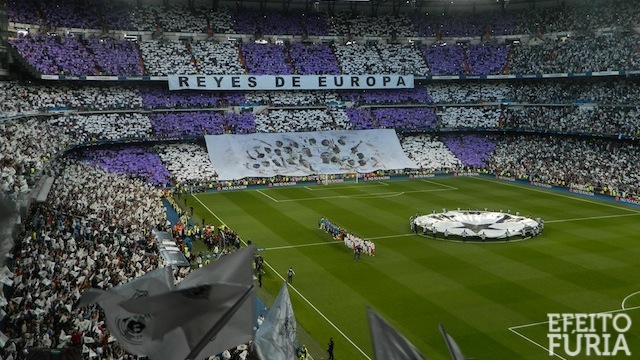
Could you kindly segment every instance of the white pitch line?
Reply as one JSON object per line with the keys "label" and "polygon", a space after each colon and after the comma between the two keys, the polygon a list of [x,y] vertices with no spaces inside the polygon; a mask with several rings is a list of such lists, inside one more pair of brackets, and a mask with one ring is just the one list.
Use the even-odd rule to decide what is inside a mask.
{"label": "white pitch line", "polygon": [[637,291],[625,297],[622,302],[621,307],[622,309],[627,310],[628,310],[625,306],[626,301],[630,298],[638,294],[640,294],[640,291]]}
{"label": "white pitch line", "polygon": [[[594,315],[601,314],[608,314],[615,313],[632,310],[640,309],[640,306],[633,306],[635,307],[617,309],[613,310],[605,311],[601,312],[593,313]],[[540,322],[521,325],[515,326],[510,327],[509,329],[518,329],[535,326],[544,324],[548,324],[550,321],[548,320],[546,321]],[[561,319],[556,321],[561,322],[564,321]],[[636,293],[629,295],[628,297],[635,294]]]}
{"label": "white pitch line", "polygon": [[328,245],[338,243],[342,243],[339,241],[328,241],[323,242],[305,244],[294,245],[282,246],[274,247],[264,248],[264,251],[271,250],[277,250],[288,249],[304,247],[315,246],[324,245]]}
{"label": "white pitch line", "polygon": [[281,202],[280,201],[274,198],[260,190],[255,190],[259,193],[273,201],[277,203]]}
{"label": "white pitch line", "polygon": [[495,183],[499,183],[503,185],[517,188],[529,190],[530,191],[553,195],[565,198],[594,204],[609,207],[623,210],[636,213],[640,213],[640,211],[631,209],[626,207],[618,206],[592,200],[582,198],[574,195],[572,196],[558,193],[558,191],[537,189],[532,186],[519,185],[497,180],[481,178],[482,177],[471,177],[471,178],[482,181]]}
{"label": "white pitch line", "polygon": [[307,198],[291,199],[277,200],[278,203],[294,202],[303,201],[321,200],[334,199],[346,199],[371,198],[375,197],[379,198],[401,196],[410,193],[430,192],[451,191],[458,189],[429,189],[427,190],[420,190],[397,192],[385,192],[366,194],[344,195],[340,195],[319,197]]}
{"label": "white pitch line", "polygon": [[447,188],[452,189],[458,190],[457,189],[459,188],[452,186],[440,183],[425,179],[420,179],[420,181],[427,183],[433,184]]}
{"label": "white pitch line", "polygon": [[[510,331],[526,340],[531,343],[543,349],[549,354],[549,349],[546,347],[531,339],[517,331],[519,329],[531,327],[546,324],[547,324],[551,321],[543,321],[539,322],[510,327],[507,329]],[[621,310],[619,309],[595,313],[593,314],[605,314],[614,313],[632,310],[640,309],[640,306],[637,306],[628,308],[624,308],[624,304],[627,299],[636,294],[640,293],[640,290],[627,296],[623,301]],[[561,359],[566,360],[565,358],[555,353],[553,355]],[[564,321],[561,318],[559,321],[560,322]]]}
{"label": "white pitch line", "polygon": [[[296,248],[312,246],[329,245],[337,243],[341,243],[339,240],[337,241],[333,241],[313,243],[306,244],[292,245],[275,247],[265,248],[264,251],[271,250],[277,250],[292,249]],[[416,235],[411,233],[409,234],[392,235],[366,238],[363,239],[368,240],[376,240],[390,238],[404,237]]]}
{"label": "white pitch line", "polygon": [[598,216],[579,218],[564,219],[554,220],[549,220],[545,221],[545,224],[552,223],[557,223],[568,222],[577,221],[594,220],[599,219],[616,218],[620,217],[639,216],[640,214],[640,213],[633,213],[631,214],[607,215],[608,216]]}
{"label": "white pitch line", "polygon": [[376,183],[363,183],[356,185],[351,185],[333,184],[334,186],[327,187],[323,186],[319,186],[317,189],[307,186],[303,186],[310,191],[322,191],[342,189],[349,189],[358,188],[362,189],[364,187],[386,187],[391,185],[387,183],[381,181]]}
{"label": "white pitch line", "polygon": [[[547,354],[550,352],[548,348],[542,345],[522,334],[515,330],[511,328],[507,329],[512,332],[526,340],[531,343],[543,349],[547,352]],[[553,355],[563,360],[567,360],[567,359],[559,355],[560,354],[553,353]]]}
{"label": "white pitch line", "polygon": [[404,237],[416,235],[413,233],[409,233],[407,234],[392,235],[384,236],[380,236],[376,237],[364,238],[367,240],[376,240],[389,238]]}
{"label": "white pitch line", "polygon": [[[314,310],[345,339],[368,360],[373,360],[356,344],[341,330],[329,319],[291,284],[288,284],[289,287]],[[227,226],[220,217],[219,217],[206,205],[195,195],[192,195],[197,201],[219,221],[222,225]],[[264,261],[264,264],[271,269],[273,273],[277,275],[283,282],[286,282],[285,278],[279,273],[266,261]],[[241,238],[241,240],[245,245],[247,245]]]}

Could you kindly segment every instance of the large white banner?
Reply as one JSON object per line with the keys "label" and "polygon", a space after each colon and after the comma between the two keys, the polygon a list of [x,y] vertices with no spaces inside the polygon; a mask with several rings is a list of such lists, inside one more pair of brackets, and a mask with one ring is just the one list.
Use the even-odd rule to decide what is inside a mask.
{"label": "large white banner", "polygon": [[382,129],[380,130],[354,130],[287,133],[264,133],[240,135],[217,135],[205,136],[209,157],[221,180],[233,180],[248,177],[299,176],[322,174],[367,173],[379,170],[389,170],[411,168],[418,168],[417,164],[410,160],[403,151],[394,129]]}
{"label": "large white banner", "polygon": [[169,75],[168,80],[170,90],[300,90],[309,90],[362,89],[387,89],[414,88],[414,75]]}

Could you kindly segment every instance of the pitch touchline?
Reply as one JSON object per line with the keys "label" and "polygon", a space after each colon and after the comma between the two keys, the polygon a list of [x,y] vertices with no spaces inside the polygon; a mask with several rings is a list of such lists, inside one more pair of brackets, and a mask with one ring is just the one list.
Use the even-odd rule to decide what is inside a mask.
{"label": "pitch touchline", "polygon": [[346,199],[373,198],[379,198],[401,196],[410,193],[430,192],[449,191],[457,190],[457,188],[453,189],[446,188],[444,189],[436,189],[418,190],[398,192],[386,192],[366,194],[342,195],[329,196],[321,197],[305,198],[295,199],[285,199],[279,200],[272,197],[265,193],[261,190],[255,190],[262,195],[277,203],[295,202],[302,201],[337,199],[341,198]]}
{"label": "pitch touchline", "polygon": [[546,223],[555,223],[568,222],[575,221],[594,220],[599,219],[614,218],[623,217],[636,216],[640,215],[640,213],[634,213],[630,214],[625,214],[613,215],[599,216],[580,218],[564,219],[554,220],[550,220],[544,222]]}
{"label": "pitch touchline", "polygon": [[277,250],[288,249],[304,247],[315,246],[324,245],[328,245],[338,243],[342,243],[339,241],[328,241],[323,242],[305,244],[293,245],[284,246],[272,247],[264,248],[264,251],[271,250]]}
{"label": "pitch touchline", "polygon": [[[316,307],[291,284],[287,285],[296,293],[329,324],[341,335],[357,350],[368,360],[373,360],[358,346],[341,330],[330,320]],[[192,195],[201,205],[219,221],[222,225],[227,226],[220,217],[219,217],[206,205],[195,195]],[[284,282],[286,282],[285,278],[279,273],[266,261],[263,263],[268,267]],[[242,240],[241,240],[246,246],[247,244]]]}
{"label": "pitch touchline", "polygon": [[489,182],[498,183],[502,184],[506,186],[514,187],[531,191],[543,193],[557,196],[575,200],[613,208],[620,209],[636,213],[640,213],[640,211],[634,210],[629,208],[608,204],[603,202],[599,202],[587,199],[582,198],[577,196],[573,196],[556,193],[555,191],[551,191],[533,188],[532,186],[518,185],[496,180],[477,177],[471,177],[474,179]]}
{"label": "pitch touchline", "polygon": [[259,193],[273,201],[277,203],[280,202],[280,201],[270,196],[271,195],[266,194],[260,190],[255,190]]}

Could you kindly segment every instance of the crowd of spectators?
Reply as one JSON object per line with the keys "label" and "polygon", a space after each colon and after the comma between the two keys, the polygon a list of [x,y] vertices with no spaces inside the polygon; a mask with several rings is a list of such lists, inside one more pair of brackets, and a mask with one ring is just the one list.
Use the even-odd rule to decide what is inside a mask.
{"label": "crowd of spectators", "polygon": [[640,195],[640,165],[636,160],[640,154],[640,147],[633,143],[594,139],[536,135],[524,136],[504,136],[498,140],[493,154],[487,163],[487,168],[496,174],[524,179],[547,184],[568,187],[572,185],[588,186],[598,192],[614,196],[627,197]]}
{"label": "crowd of spectators", "polygon": [[502,114],[501,110],[496,108],[476,107],[447,107],[438,112],[439,117],[442,127],[451,129],[470,128],[497,128],[500,123],[501,115]]}
{"label": "crowd of spectators", "polygon": [[192,181],[205,182],[209,182],[217,179],[218,175],[210,161],[209,156],[205,148],[198,144],[181,144],[159,145],[154,147],[171,176],[172,183],[178,184],[187,183]]}
{"label": "crowd of spectators", "polygon": [[340,130],[349,129],[349,123],[344,122],[345,117],[335,117],[326,109],[307,109],[303,110],[271,110],[254,115],[255,120],[256,132],[292,132],[311,131],[334,130]]}
{"label": "crowd of spectators", "polygon": [[418,107],[410,108],[378,108],[371,111],[378,127],[383,128],[395,129],[401,132],[406,132],[427,131],[438,128],[438,122],[436,118],[436,113],[434,108]]}
{"label": "crowd of spectators", "polygon": [[69,114],[62,116],[50,117],[47,122],[54,127],[54,131],[68,134],[71,142],[75,144],[79,144],[90,143],[99,140],[113,140],[133,138],[148,138],[151,133],[151,123],[148,116],[140,113],[110,113],[106,114],[83,115],[73,114]]}
{"label": "crowd of spectators", "polygon": [[293,74],[293,67],[289,59],[284,45],[252,43],[248,43],[241,46],[243,60],[249,73],[259,75],[284,75]]}
{"label": "crowd of spectators", "polygon": [[209,8],[203,7],[195,7],[191,9],[185,4],[172,3],[167,6],[158,6],[146,4],[133,8],[129,15],[132,28],[141,31],[149,31],[153,32],[160,28],[165,32],[179,32],[204,33],[208,23],[215,27],[217,32],[228,32],[232,27],[232,22],[230,14],[224,9],[213,11]]}
{"label": "crowd of spectators", "polygon": [[233,17],[234,23],[234,28],[235,32],[240,34],[273,35],[303,35],[305,32],[301,19],[300,13],[295,12],[287,14],[274,11],[259,11],[246,8],[237,10]]}
{"label": "crowd of spectators", "polygon": [[[367,105],[372,105],[376,104],[383,105],[430,104],[435,103],[431,95],[432,90],[429,90],[425,87],[417,87],[413,89],[381,90],[345,91],[339,93],[341,99],[344,101],[352,102],[354,106]],[[437,86],[438,85],[434,84],[428,87]]]}
{"label": "crowd of spectators", "polygon": [[154,135],[161,138],[168,137],[215,135],[227,133],[232,133],[243,134],[255,132],[256,127],[252,113],[241,113],[239,114],[227,112],[223,113],[213,112],[174,112],[170,113],[155,113],[149,116]]}
{"label": "crowd of spectators", "polygon": [[305,75],[315,74],[316,75],[322,75],[326,74],[335,75],[340,74],[339,66],[331,46],[324,44],[311,44],[291,43],[288,48],[290,58],[296,74]]}
{"label": "crowd of spectators", "polygon": [[579,35],[552,41],[548,40],[540,44],[532,45],[520,45],[511,47],[512,55],[508,71],[513,74],[562,73],[571,73],[605,71],[622,70],[636,70],[640,65],[640,56],[636,50],[640,45],[640,35],[624,32],[617,32],[598,36],[590,35]]}
{"label": "crowd of spectators", "polygon": [[629,33],[616,32],[597,36],[591,34],[553,40],[545,39],[533,44],[506,45],[489,42],[476,45],[447,44],[440,42],[431,45],[379,44],[304,44],[300,43],[278,44],[249,42],[238,46],[228,42],[198,41],[146,40],[137,44],[129,41],[92,37],[84,39],[70,35],[65,36],[42,34],[21,36],[8,41],[34,69],[43,74],[82,76],[88,75],[151,76],[164,76],[174,74],[252,74],[261,75],[276,74],[412,74],[417,76],[436,75],[479,75],[575,73],[640,69],[640,35]]}
{"label": "crowd of spectators", "polygon": [[[76,114],[0,121],[0,187],[12,197],[31,190],[39,173],[49,165],[58,176],[47,202],[34,208],[14,249],[13,288],[1,306],[4,313],[4,333],[10,338],[1,355],[22,358],[24,348],[79,346],[86,357],[114,358],[119,351],[104,324],[104,314],[96,308],[78,309],[73,307],[85,287],[111,288],[161,265],[149,234],[152,228],[164,228],[166,221],[158,188],[183,183],[211,183],[218,177],[203,145],[185,144],[88,149],[50,166],[49,160],[69,144],[129,138],[169,137],[206,134],[386,128],[412,132],[448,128],[512,129],[640,136],[640,117],[635,103],[640,92],[637,80],[585,82],[471,83],[434,84],[416,91],[310,92],[235,93],[171,92],[155,87],[0,84],[0,117],[61,108],[92,110],[225,107],[250,103],[275,107],[258,113],[209,112]],[[73,75],[141,75],[143,58],[147,74],[188,73],[299,73],[337,73],[340,65],[342,73],[489,74],[505,70],[508,48],[496,45],[468,46],[451,45],[422,48],[423,58],[417,48],[399,45],[242,45],[242,56],[235,45],[207,42],[185,43],[162,41],[140,43],[141,56],[133,43],[104,39],[30,35],[12,42],[25,58],[42,73]],[[640,196],[640,148],[636,143],[606,139],[535,135],[464,134],[402,136],[401,143],[408,156],[426,170],[484,169],[501,175],[567,187],[577,187],[620,197]],[[640,6],[633,0],[614,11],[607,7],[534,12],[530,15],[479,18],[463,27],[461,17],[438,16],[428,20],[405,17],[363,17],[307,15],[297,22],[284,15],[245,14],[255,22],[254,32],[267,33],[271,30],[284,33],[410,36],[419,29],[429,36],[460,34],[507,34],[516,27],[531,32],[637,23]],[[171,4],[169,8],[145,6],[130,11],[103,7],[101,17],[90,16],[85,2],[9,0],[10,17],[15,21],[62,26],[203,32],[209,27],[220,33],[241,30],[241,15],[224,11],[198,10]],[[509,72],[557,72],[637,68],[637,36],[617,33],[533,46],[513,47]],[[384,107],[380,105],[469,104],[506,101],[527,102],[537,106],[470,107]],[[378,108],[343,108],[325,106],[342,101]],[[351,235],[344,239],[352,248],[359,239]],[[277,107],[323,107],[312,109],[277,109]],[[576,19],[592,13],[586,25]],[[571,106],[540,106],[549,103]]]}
{"label": "crowd of spectators", "polygon": [[0,121],[0,186],[3,192],[15,199],[19,194],[27,192],[32,189],[35,183],[37,174],[44,170],[46,162],[59,151],[65,148],[72,139],[66,134],[59,132],[56,128],[50,125],[45,121],[35,118],[31,118],[20,121]]}
{"label": "crowd of spectators", "polygon": [[461,162],[441,140],[436,136],[423,134],[425,135],[420,135],[408,136],[401,138],[401,144],[407,156],[423,169],[429,170],[440,171],[454,170],[460,167]]}
{"label": "crowd of spectators", "polygon": [[150,237],[151,229],[164,225],[166,221],[158,190],[142,182],[122,177],[81,162],[67,160],[60,168],[58,177],[45,204],[37,206],[27,220],[13,251],[14,257],[13,284],[5,305],[4,332],[10,340],[3,349],[4,357],[25,358],[24,349],[77,347],[86,349],[83,355],[87,357],[116,358],[118,350],[104,323],[104,314],[96,308],[78,309],[75,305],[83,289],[91,286],[106,289],[128,281],[158,266],[158,260]]}
{"label": "crowd of spectators", "polygon": [[72,35],[63,36],[44,34],[22,35],[17,38],[9,40],[10,45],[14,47],[29,64],[42,74],[53,75],[71,75],[75,76],[94,75],[105,75],[138,76],[142,75],[142,63],[138,52],[134,43],[127,41],[93,37],[85,39]]}
{"label": "crowd of spectators", "polygon": [[167,32],[184,32],[203,33],[208,28],[217,33],[227,33],[293,35],[335,35],[374,36],[442,37],[459,36],[469,37],[526,34],[534,35],[564,31],[619,27],[626,28],[638,25],[640,17],[637,0],[621,1],[605,1],[581,5],[577,4],[546,7],[470,14],[450,12],[445,13],[416,11],[409,15],[401,13],[397,15],[380,14],[376,16],[356,15],[344,12],[335,12],[329,15],[323,12],[303,12],[297,11],[281,12],[275,9],[266,11],[240,8],[232,14],[226,7],[214,9],[198,4],[190,6],[182,4],[157,5],[143,4],[136,6],[113,2],[94,4],[78,3],[59,0],[10,0],[8,4],[9,21],[56,27],[148,31],[154,32],[159,28]]}
{"label": "crowd of spectators", "polygon": [[405,45],[386,44],[366,45],[359,44],[339,45],[334,45],[334,51],[340,65],[343,74],[400,74],[405,75],[410,74],[425,75],[429,72],[429,68],[417,49],[411,46]]}
{"label": "crowd of spectators", "polygon": [[258,91],[254,92],[172,91],[161,85],[140,85],[136,86],[32,83],[10,82],[0,82],[0,117],[37,113],[41,111],[70,110],[84,111],[162,109],[205,109],[247,105],[269,105],[277,107],[333,105],[349,102],[355,107],[366,105],[450,104],[525,103],[534,105],[596,103],[600,105],[634,105],[640,94],[640,84],[632,79],[598,79],[586,81],[541,81],[511,82],[507,81],[491,82],[446,82],[432,83],[412,89],[349,91]]}
{"label": "crowd of spectators", "polygon": [[438,75],[460,75],[466,73],[464,47],[457,45],[450,45],[438,43],[431,46],[424,46],[420,48],[429,66],[431,74]]}
{"label": "crowd of spectators", "polygon": [[256,105],[267,105],[275,107],[295,107],[316,106],[337,104],[341,102],[340,97],[337,92],[329,91],[322,91],[318,92],[312,91],[299,90],[295,91],[263,91],[247,92],[245,95],[246,103]]}
{"label": "crowd of spectators", "polygon": [[127,146],[107,149],[92,149],[81,152],[78,156],[84,161],[88,163],[112,173],[143,181],[154,186],[163,187],[169,185],[170,173],[163,164],[161,159],[157,153],[150,147],[136,146]]}
{"label": "crowd of spectators", "polygon": [[[435,83],[428,86],[429,93],[433,98],[433,103],[446,104],[465,104],[489,102],[501,102],[505,99],[511,99],[517,94],[521,94],[526,97],[529,92],[527,83],[519,83],[515,85],[507,82],[490,83],[484,82],[477,83],[469,82],[447,82],[445,83]],[[544,91],[540,90],[540,94],[544,97]]]}
{"label": "crowd of spectators", "polygon": [[442,141],[447,147],[463,165],[469,169],[477,169],[484,168],[487,162],[493,154],[496,140],[495,136],[482,134],[448,134],[441,137]]}
{"label": "crowd of spectators", "polygon": [[175,74],[196,74],[195,61],[192,56],[188,51],[185,43],[176,41],[158,40],[140,42],[139,46],[141,55],[145,65],[145,70],[146,74],[153,76],[167,75],[168,73]]}
{"label": "crowd of spectators", "polygon": [[567,107],[535,107],[509,108],[505,111],[501,127],[508,129],[514,129],[532,131],[548,131],[568,133],[580,133],[596,135],[624,135],[636,137],[640,135],[640,115],[635,107],[599,107],[589,106]]}

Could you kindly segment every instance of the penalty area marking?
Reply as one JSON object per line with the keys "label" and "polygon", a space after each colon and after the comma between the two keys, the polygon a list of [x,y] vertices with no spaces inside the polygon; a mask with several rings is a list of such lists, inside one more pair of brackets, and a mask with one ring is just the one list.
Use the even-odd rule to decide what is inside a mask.
{"label": "penalty area marking", "polygon": [[277,203],[297,202],[302,201],[324,200],[333,199],[361,199],[382,198],[395,197],[400,196],[411,193],[424,193],[431,192],[452,191],[457,190],[457,188],[453,189],[446,188],[444,189],[435,189],[417,190],[397,192],[384,192],[365,194],[344,195],[326,196],[306,198],[289,199],[285,199],[279,200],[272,197],[265,193],[261,190],[255,190],[264,196]]}
{"label": "penalty area marking", "polygon": [[[291,284],[288,284],[289,287],[319,315],[332,327],[346,340],[362,355],[368,360],[373,360],[356,344],[340,329],[329,319],[315,306],[304,296]],[[192,194],[193,198],[197,200],[202,206],[218,220],[222,225],[227,226],[221,218],[217,215],[205,204],[199,199],[196,195]],[[279,277],[282,281],[286,283],[285,278],[278,272],[266,261],[263,263],[272,270],[271,271]],[[247,244],[242,240],[241,240],[246,246]]]}
{"label": "penalty area marking", "polygon": [[[508,330],[529,342],[542,349],[548,354],[550,352],[549,348],[548,348],[523,334],[518,331],[520,329],[536,326],[547,324],[549,324],[550,320],[544,321],[509,327]],[[593,314],[607,314],[616,313],[633,310],[640,309],[640,306],[636,306],[628,308],[624,308],[625,301],[629,298],[637,294],[640,294],[640,290],[625,297],[622,303],[622,308],[613,310],[595,313]],[[553,356],[563,360],[568,360],[557,353],[553,353]],[[564,321],[561,318],[559,321],[560,322]]]}
{"label": "penalty area marking", "polygon": [[368,187],[383,187],[390,186],[388,183],[384,182],[376,182],[378,183],[373,183],[369,185],[369,183],[365,183],[357,185],[347,185],[331,184],[334,185],[338,185],[336,186],[327,187],[325,186],[316,186],[316,188],[308,186],[304,186],[304,188],[310,191],[323,191],[339,189],[343,189],[362,188],[363,186]]}

